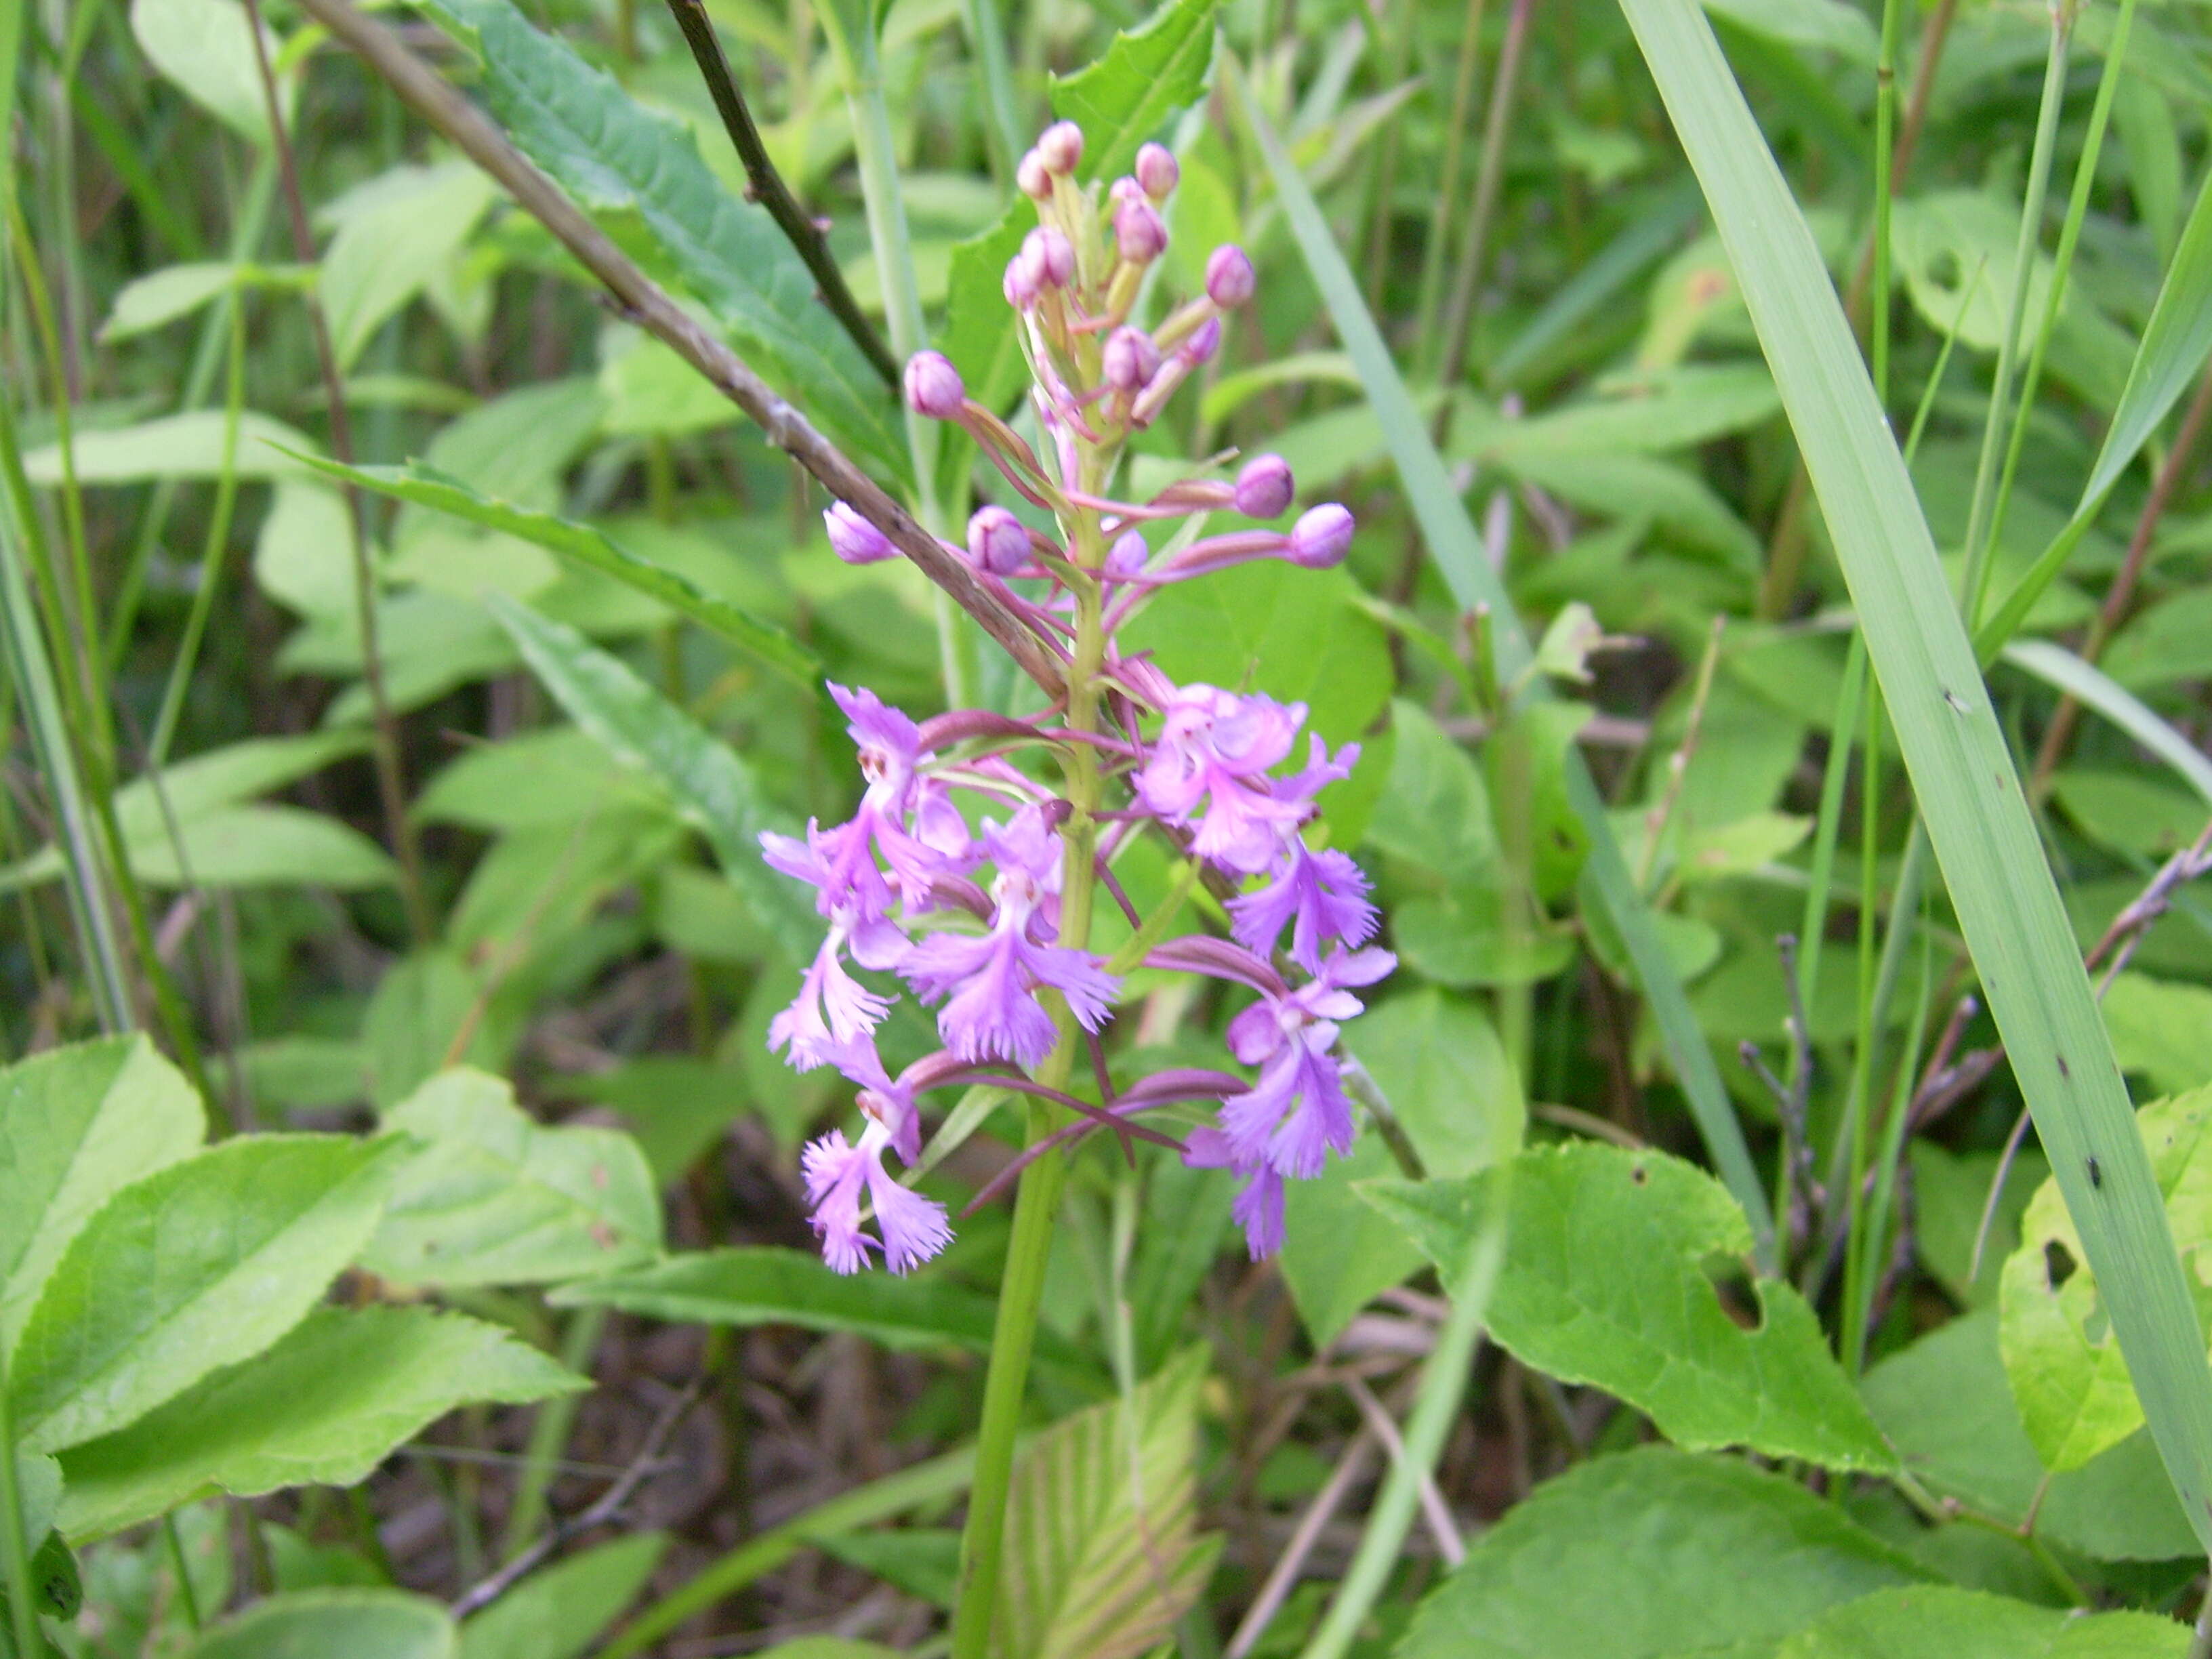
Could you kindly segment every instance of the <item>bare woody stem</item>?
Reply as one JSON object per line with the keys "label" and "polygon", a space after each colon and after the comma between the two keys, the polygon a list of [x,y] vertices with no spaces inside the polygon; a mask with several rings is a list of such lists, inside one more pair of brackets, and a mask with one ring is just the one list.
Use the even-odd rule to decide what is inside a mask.
{"label": "bare woody stem", "polygon": [[[375,581],[365,522],[366,505],[350,482],[344,483],[364,682],[374,726],[374,762],[386,833],[400,866],[401,891],[410,933],[419,944],[429,941],[436,933],[422,874],[418,845],[407,809],[399,726],[387,694],[380,657]],[[315,247],[263,28],[258,0],[245,2],[294,250],[302,265],[314,263]],[[332,451],[338,461],[349,467],[356,462],[349,410],[320,298],[311,288],[302,295],[327,399]]]}
{"label": "bare woody stem", "polygon": [[302,8],[367,63],[406,103],[509,192],[605,288],[624,316],[668,345],[760,426],[769,441],[882,533],[982,628],[1051,698],[1064,690],[1060,667],[1015,612],[979,583],[964,559],[926,532],[918,521],[707,328],[693,320],[550,180],[515,149],[486,116],[406,47],[391,29],[359,12],[348,0],[301,0]]}
{"label": "bare woody stem", "polygon": [[820,223],[794,198],[771,160],[702,0],[667,0],[668,9],[680,27],[747,175],[750,196],[769,213],[817,282],[820,298],[887,383],[896,386],[899,378],[899,365],[854,297],[828,247]]}

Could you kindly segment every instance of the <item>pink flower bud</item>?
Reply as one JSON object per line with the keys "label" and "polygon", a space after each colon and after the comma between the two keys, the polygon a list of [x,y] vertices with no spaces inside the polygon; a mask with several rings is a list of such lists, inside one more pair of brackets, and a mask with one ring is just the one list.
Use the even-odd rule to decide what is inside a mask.
{"label": "pink flower bud", "polygon": [[1179,165],[1172,153],[1158,143],[1147,143],[1139,149],[1135,162],[1135,176],[1146,194],[1155,202],[1163,202],[1174,191],[1179,182]]}
{"label": "pink flower bud", "polygon": [[824,512],[823,517],[831,549],[839,560],[852,565],[866,565],[893,558],[897,551],[886,537],[846,503],[839,501]]}
{"label": "pink flower bud", "polygon": [[1237,511],[1254,519],[1268,520],[1277,518],[1289,508],[1294,496],[1294,482],[1291,468],[1278,454],[1267,453],[1253,458],[1239,471],[1235,483],[1233,501]]}
{"label": "pink flower bud", "polygon": [[1125,175],[1113,181],[1109,190],[1109,198],[1116,209],[1129,203],[1145,201],[1149,199],[1139,182],[1134,177]]}
{"label": "pink flower bud", "polygon": [[1121,534],[1109,549],[1104,565],[1104,574],[1109,580],[1126,580],[1141,573],[1150,559],[1150,550],[1142,533],[1132,528]]}
{"label": "pink flower bud", "polygon": [[1106,383],[1118,391],[1133,393],[1149,383],[1160,367],[1160,352],[1147,333],[1133,326],[1125,325],[1117,329],[1109,338],[1103,350],[1103,370]]}
{"label": "pink flower bud", "polygon": [[1208,258],[1205,279],[1206,294],[1215,305],[1224,310],[1238,308],[1252,297],[1257,280],[1250,261],[1242,248],[1231,243],[1218,246]]}
{"label": "pink flower bud", "polygon": [[1331,502],[1311,507],[1297,520],[1291,532],[1287,554],[1291,562],[1306,568],[1323,568],[1340,563],[1348,548],[1355,524],[1352,514],[1340,504]]}
{"label": "pink flower bud", "polygon": [[1024,240],[1022,252],[1040,288],[1064,286],[1073,279],[1075,270],[1075,255],[1073,245],[1066,234],[1057,228],[1042,226],[1031,230]]}
{"label": "pink flower bud", "polygon": [[954,419],[962,412],[965,399],[964,385],[957,370],[947,357],[933,349],[916,353],[907,363],[904,374],[904,388],[908,404],[915,412],[940,420]]}
{"label": "pink flower bud", "polygon": [[1209,317],[1203,321],[1177,349],[1176,356],[1188,366],[1194,368],[1209,361],[1219,349],[1221,329],[1218,318]]}
{"label": "pink flower bud", "polygon": [[1009,306],[1018,311],[1026,312],[1033,307],[1039,298],[1040,289],[1036,273],[1030,261],[1024,253],[1018,253],[1007,263],[1002,283],[1002,291]]}
{"label": "pink flower bud", "polygon": [[1012,575],[1030,561],[1029,531],[1012,513],[1002,507],[987,505],[973,514],[968,524],[967,544],[970,556],[979,568],[1001,576]]}
{"label": "pink flower bud", "polygon": [[1084,150],[1084,136],[1080,128],[1072,121],[1061,120],[1047,128],[1037,142],[1036,150],[1050,173],[1061,176],[1072,174],[1079,163]]}
{"label": "pink flower bud", "polygon": [[1048,201],[1053,194],[1054,185],[1053,176],[1042,156],[1034,149],[1024,154],[1017,167],[1017,185],[1025,195],[1038,202]]}
{"label": "pink flower bud", "polygon": [[1147,201],[1124,203],[1115,214],[1114,223],[1118,249],[1122,258],[1136,264],[1145,264],[1158,258],[1167,246],[1167,229],[1157,210]]}

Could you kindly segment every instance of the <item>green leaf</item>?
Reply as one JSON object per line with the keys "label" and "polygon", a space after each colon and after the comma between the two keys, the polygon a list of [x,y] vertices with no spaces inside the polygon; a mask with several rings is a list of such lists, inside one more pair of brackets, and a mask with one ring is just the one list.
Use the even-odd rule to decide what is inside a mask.
{"label": "green leaf", "polygon": [[534,1573],[460,1627],[459,1659],[575,1659],[631,1603],[647,1582],[668,1546],[666,1534],[646,1532],[619,1538]]}
{"label": "green leaf", "polygon": [[2186,982],[2154,980],[2136,973],[2122,974],[2107,989],[2102,1005],[2118,1060],[2124,1071],[2146,1076],[2154,1091],[2169,1095],[2199,1087],[2212,1079],[2212,989]]}
{"label": "green leaf", "polygon": [[[1708,1257],[1744,1258],[1752,1243],[1742,1212],[1711,1175],[1674,1157],[1591,1142],[1571,1142],[1524,1152],[1510,1167],[1506,1258],[1489,1310],[1490,1334],[1532,1368],[1569,1382],[1598,1386],[1645,1413],[1672,1441],[1691,1450],[1735,1446],[1843,1470],[1891,1471],[1897,1462],[1830,1352],[1815,1313],[1785,1281],[1757,1280],[1760,1323],[1747,1329],[1733,1317],[1702,1268]],[[1365,1183],[1361,1192],[1401,1224],[1440,1267],[1465,1259],[1471,1238],[1496,1191],[1486,1176],[1450,1182]]]}
{"label": "green leaf", "polygon": [[206,1125],[201,1102],[183,1077],[142,1036],[104,1039],[49,1051],[0,1071],[0,1355],[9,1352],[57,1261],[89,1218],[112,1195],[141,1176],[189,1156],[202,1142]]}
{"label": "green leaf", "polygon": [[1497,883],[1499,854],[1487,784],[1473,759],[1425,711],[1403,700],[1393,703],[1391,770],[1385,793],[1392,809],[1376,813],[1368,825],[1367,840],[1389,854],[1431,872],[1455,888],[1490,888]]}
{"label": "green leaf", "polygon": [[1490,1020],[1475,1003],[1431,987],[1393,996],[1374,1006],[1347,1031],[1348,1045],[1381,1091],[1431,1176],[1448,1178],[1468,1175],[1512,1158],[1520,1149],[1527,1113],[1518,1078]]}
{"label": "green leaf", "polygon": [[1362,1137],[1348,1158],[1332,1158],[1316,1179],[1285,1183],[1285,1241],[1278,1262],[1302,1322],[1316,1349],[1326,1348],[1377,1294],[1402,1282],[1421,1267],[1421,1255],[1390,1221],[1361,1201],[1353,1182],[1387,1176],[1397,1169],[1379,1138],[1371,1134]]}
{"label": "green leaf", "polygon": [[471,1402],[522,1403],[586,1388],[589,1382],[495,1325],[425,1307],[375,1307],[356,1310],[319,1309],[268,1350],[211,1375],[124,1430],[71,1448],[61,1460],[67,1485],[59,1524],[77,1542],[105,1536],[218,1491],[243,1498],[304,1485],[350,1486],[366,1479],[394,1447],[457,1406]]}
{"label": "green leaf", "polygon": [[378,983],[363,1020],[362,1046],[370,1100],[380,1110],[388,1109],[451,1064],[462,1063],[494,1070],[504,1066],[516,1035],[494,988],[480,970],[451,946],[437,946],[411,953],[391,967]]}
{"label": "green leaf", "polygon": [[441,1606],[423,1598],[395,1590],[354,1589],[307,1591],[270,1597],[204,1633],[191,1649],[186,1659],[455,1659],[458,1650],[455,1628]]}
{"label": "green leaf", "polygon": [[2039,1537],[2100,1560],[2161,1560],[2191,1553],[2193,1537],[2148,1435],[2140,1431],[2073,1470],[2053,1474],[2045,1469],[2019,1420],[1998,1350],[1998,1314],[1992,1306],[1953,1321],[1877,1364],[1863,1380],[1863,1395],[1876,1422],[1897,1448],[1906,1468],[1939,1497],[1956,1499],[1980,1516],[2015,1528],[2033,1521]]}
{"label": "green leaf", "polygon": [[[247,15],[237,0],[134,0],[129,11],[132,33],[155,68],[208,112],[253,145],[264,144],[269,136],[267,106]],[[289,119],[294,88],[289,78],[279,81],[280,105]],[[277,58],[283,45],[264,25],[264,40],[272,62]]]}
{"label": "green leaf", "polygon": [[395,884],[398,866],[375,842],[345,823],[304,808],[277,804],[211,808],[180,827],[177,838],[153,841],[133,858],[134,875],[153,887],[249,888],[297,885],[351,891]]}
{"label": "green leaf", "polygon": [[687,577],[628,550],[594,527],[487,497],[464,483],[423,464],[358,468],[307,459],[318,471],[409,502],[445,512],[486,528],[520,538],[630,586],[753,653],[812,693],[821,674],[819,660],[779,625],[758,618],[699,587]]}
{"label": "green leaf", "polygon": [[[70,456],[76,477],[81,484],[128,484],[170,478],[213,478],[225,472],[226,414],[222,410],[203,410],[156,418],[127,427],[101,428],[76,433]],[[240,481],[304,477],[304,468],[294,455],[316,453],[317,446],[293,427],[252,410],[241,411],[229,471]],[[59,444],[51,442],[24,453],[23,467],[32,483],[52,486],[63,481]]]}
{"label": "green leaf", "polygon": [[824,1553],[873,1576],[896,1589],[949,1611],[956,1601],[960,1534],[950,1528],[906,1528],[878,1529],[823,1537],[814,1541]]}
{"label": "green leaf", "polygon": [[575,722],[624,765],[658,781],[667,788],[685,819],[706,836],[727,874],[793,961],[811,961],[819,943],[821,922],[796,884],[767,868],[757,839],[763,830],[787,831],[793,827],[784,814],[769,807],[747,765],[615,658],[589,645],[575,630],[496,595],[487,602],[543,684]]}
{"label": "green leaf", "polygon": [[2013,1067],[2094,1272],[2116,1287],[2109,1307],[2154,1431],[2201,1540],[2212,1547],[2212,1373],[2187,1278],[2032,815],[1917,498],[1820,254],[1702,15],[1686,0],[1623,0],[1624,9],[1700,182],[1777,382],[1853,599],[1933,849]]}
{"label": "green leaf", "polygon": [[1199,1535],[1195,1468],[1198,1401],[1205,1374],[1205,1349],[1194,1347],[1127,1396],[1085,1409],[1038,1435],[1022,1454],[1012,1480],[1006,1522],[1008,1541],[989,1650],[997,1659],[1135,1659],[1164,1641],[1202,1592],[1220,1550],[1219,1535]]}
{"label": "green leaf", "polygon": [[425,7],[449,33],[475,46],[486,71],[481,87],[491,110],[520,149],[589,210],[637,213],[690,289],[764,375],[832,436],[896,477],[908,469],[902,416],[892,392],[815,294],[815,279],[765,210],[732,196],[708,169],[690,131],[634,101],[612,78],[586,64],[566,44],[532,27],[507,0],[425,0]]}
{"label": "green leaf", "polygon": [[1880,1591],[1832,1610],[1783,1644],[1775,1659],[2179,1659],[2189,1650],[2189,1628],[2169,1619],[2130,1611],[2085,1614],[2078,1609],[2060,1610],[1952,1586],[1919,1586]]}
{"label": "green leaf", "polygon": [[453,1286],[557,1282],[635,1267],[659,1255],[661,1215],[653,1179],[635,1142],[617,1131],[588,1127],[543,1127],[514,1104],[511,1084],[481,1072],[459,1067],[434,1077],[382,1116],[383,1127],[410,1134],[425,1145],[397,1174],[381,1223],[359,1257],[362,1267],[408,1285]]}
{"label": "green leaf", "polygon": [[[2056,1181],[2047,1179],[2031,1199],[2022,1218],[2021,1243],[2005,1261],[2000,1291],[2002,1352],[2023,1425],[2046,1468],[2073,1469],[2132,1432],[2144,1421],[2125,1357],[2113,1334],[2114,1318]],[[2184,1262],[2197,1264],[2212,1244],[2212,1085],[2148,1105],[2135,1116]],[[2212,1292],[2198,1291],[2200,1310],[2212,1301]]]}
{"label": "green leaf", "polygon": [[155,329],[187,315],[235,287],[250,267],[220,262],[179,264],[132,280],[118,292],[97,338],[104,344],[111,344]]}
{"label": "green leaf", "polygon": [[1923,1582],[1927,1571],[1795,1482],[1731,1461],[1654,1447],[1593,1459],[1546,1484],[1470,1544],[1465,1562],[1422,1602],[1395,1659],[1685,1659],[1692,1655],[1753,1659],[1826,1609],[1875,1591]]}
{"label": "green leaf", "polygon": [[2003,661],[2030,672],[2095,711],[2166,763],[2207,801],[2212,803],[2212,763],[2191,741],[2100,669],[2060,647],[2041,640],[2014,641],[2002,651]]}
{"label": "green leaf", "polygon": [[365,198],[346,212],[321,262],[319,285],[338,368],[349,370],[378,330],[450,262],[499,194],[489,178],[470,163],[458,161],[427,167],[404,164],[360,187],[347,201]]}
{"label": "green leaf", "polygon": [[[1525,672],[1534,661],[1533,647],[1452,479],[1365,304],[1310,189],[1240,87],[1240,101],[1279,192],[1291,228],[1344,346],[1356,363],[1426,547],[1460,609],[1489,611],[1498,668],[1509,682]],[[1752,1160],[1705,1037],[1613,836],[1603,800],[1579,755],[1571,750],[1565,759],[1565,795],[1591,839],[1585,872],[1632,956],[1663,1043],[1710,1154],[1753,1224],[1755,1245],[1764,1262],[1773,1255],[1773,1223],[1765,1182]]]}
{"label": "green leaf", "polygon": [[394,1139],[364,1141],[336,1136],[266,1134],[232,1139],[146,1176],[117,1193],[93,1216],[61,1255],[24,1327],[9,1373],[14,1419],[24,1444],[40,1451],[64,1449],[125,1426],[216,1370],[259,1352],[299,1322],[371,1234],[402,1146]]}
{"label": "green leaf", "polygon": [[655,808],[672,811],[666,793],[652,776],[607,770],[605,749],[590,735],[573,726],[556,726],[523,732],[502,741],[469,748],[436,774],[416,796],[411,811],[422,822],[456,823],[497,835],[533,828],[573,826],[593,810]]}
{"label": "green leaf", "polygon": [[2024,1146],[2012,1158],[1984,1238],[1983,1218],[2005,1157],[1994,1148],[1954,1154],[1932,1140],[1915,1138],[1909,1147],[1915,1210],[1914,1245],[1922,1265],[1965,1308],[1995,1304],[2004,1260],[2018,1243],[2021,1214],[2033,1193],[2049,1172],[2039,1150]]}
{"label": "green leaf", "polygon": [[1866,15],[1838,0],[1703,0],[1707,12],[1746,31],[1784,45],[1829,52],[1869,70],[1875,64],[1879,37]]}

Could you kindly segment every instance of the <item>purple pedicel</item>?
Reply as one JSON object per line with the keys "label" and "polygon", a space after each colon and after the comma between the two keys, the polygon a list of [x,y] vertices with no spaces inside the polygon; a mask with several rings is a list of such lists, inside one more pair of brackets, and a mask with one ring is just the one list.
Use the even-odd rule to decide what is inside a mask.
{"label": "purple pedicel", "polygon": [[[864,1123],[855,1139],[835,1127],[805,1147],[801,1170],[823,1258],[841,1274],[880,1263],[902,1274],[942,1253],[952,1236],[945,1208],[893,1178],[885,1155],[920,1162],[922,1093],[975,1082],[977,1066],[1048,1073],[1008,1083],[1066,1103],[1067,1043],[1108,1030],[1123,986],[1101,955],[1065,942],[1062,891],[1074,843],[1094,848],[1096,884],[1127,905],[1110,865],[1127,840],[1149,831],[1236,881],[1226,939],[1201,930],[1155,940],[1141,958],[1146,972],[1203,975],[1239,1005],[1223,1036],[1242,1073],[1182,1068],[1102,1086],[1100,1114],[1060,1132],[1067,1139],[1176,1101],[1212,1111],[1182,1146],[1188,1164],[1230,1170],[1238,1182],[1231,1209],[1255,1260],[1283,1246],[1287,1181],[1310,1178],[1352,1146],[1358,1123],[1335,1045],[1364,988],[1390,971],[1365,873],[1346,851],[1315,843],[1320,792],[1347,776],[1359,753],[1308,732],[1303,766],[1294,761],[1305,707],[1199,684],[1181,685],[1116,631],[1167,586],[1258,557],[1326,568],[1346,556],[1353,520],[1334,502],[1311,507],[1286,532],[1267,526],[1293,507],[1296,483],[1281,457],[1257,453],[1229,482],[1188,477],[1135,505],[1110,495],[1123,447],[1220,348],[1223,313],[1250,301],[1256,284],[1249,258],[1234,245],[1213,251],[1204,288],[1149,332],[1131,321],[1137,276],[1167,245],[1163,209],[1180,179],[1174,155],[1151,143],[1107,190],[1060,186],[1082,162],[1083,134],[1066,121],[1048,129],[1017,170],[1041,217],[1004,274],[1006,303],[1023,314],[1045,461],[994,411],[969,403],[956,366],[934,350],[911,357],[902,377],[907,404],[924,416],[958,421],[1024,497],[1059,520],[1049,541],[1002,506],[981,507],[967,523],[967,558],[989,578],[1042,581],[1048,593],[994,590],[1060,663],[1092,663],[1095,720],[1071,730],[1066,698],[1030,719],[956,708],[922,726],[864,687],[829,686],[858,753],[863,790],[846,823],[759,837],[769,866],[808,887],[825,930],[793,1001],[770,1021],[769,1044],[799,1070],[831,1066],[850,1082]],[[873,1042],[900,989],[892,975],[935,1012],[942,1047],[891,1077]],[[844,502],[823,515],[836,557],[865,564],[894,556],[890,541]],[[1144,525],[1229,508],[1257,523],[1212,536],[1164,529],[1157,562]],[[1052,794],[1028,759],[1043,744],[1060,755],[1070,799]],[[1085,277],[1077,248],[1114,248],[1120,259]],[[1075,842],[1076,799],[1093,803],[1093,841]]]}

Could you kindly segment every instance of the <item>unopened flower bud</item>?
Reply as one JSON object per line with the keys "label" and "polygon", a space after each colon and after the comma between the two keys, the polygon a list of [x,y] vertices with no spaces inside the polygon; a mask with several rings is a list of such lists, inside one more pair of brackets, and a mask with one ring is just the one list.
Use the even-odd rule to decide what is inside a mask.
{"label": "unopened flower bud", "polygon": [[1147,264],[1164,250],[1168,239],[1166,228],[1157,210],[1147,201],[1134,201],[1123,204],[1115,214],[1114,223],[1118,249],[1122,258],[1134,264]]}
{"label": "unopened flower bud", "polygon": [[1000,506],[986,506],[975,512],[968,523],[967,546],[976,566],[1000,577],[1013,574],[1030,561],[1030,541],[1028,530],[1011,511]]}
{"label": "unopened flower bud", "polygon": [[1084,150],[1084,136],[1080,128],[1072,121],[1061,120],[1047,128],[1037,142],[1036,150],[1050,173],[1062,176],[1072,174],[1079,163]]}
{"label": "unopened flower bud", "polygon": [[1291,531],[1287,552],[1291,562],[1306,568],[1324,568],[1342,562],[1352,538],[1355,521],[1348,510],[1339,503],[1330,502],[1310,508],[1297,520]]}
{"label": "unopened flower bud", "polygon": [[1256,282],[1254,268],[1243,249],[1235,244],[1224,244],[1216,248],[1208,258],[1204,282],[1208,296],[1217,307],[1227,311],[1242,306],[1252,297]]}
{"label": "unopened flower bud", "polygon": [[965,399],[964,385],[957,370],[946,356],[933,349],[915,354],[904,370],[904,388],[908,405],[917,413],[942,421],[955,418],[962,412]]}
{"label": "unopened flower bud", "polygon": [[1002,292],[1008,305],[1018,311],[1026,312],[1036,303],[1040,292],[1036,276],[1029,260],[1023,254],[1018,253],[1007,264],[1002,283]]}
{"label": "unopened flower bud", "polygon": [[1053,176],[1043,158],[1036,149],[1024,153],[1018,165],[1016,176],[1018,185],[1024,194],[1039,202],[1048,201],[1053,194],[1054,184]]}
{"label": "unopened flower bud", "polygon": [[1109,198],[1117,210],[1124,204],[1149,199],[1140,183],[1134,177],[1125,175],[1114,180],[1109,190]]}
{"label": "unopened flower bud", "polygon": [[1072,280],[1075,270],[1075,252],[1072,243],[1065,234],[1055,228],[1041,226],[1029,232],[1023,243],[1022,252],[1040,288],[1064,286]]}
{"label": "unopened flower bud", "polygon": [[1118,391],[1133,393],[1148,384],[1159,369],[1161,356],[1155,343],[1146,333],[1133,326],[1126,325],[1115,330],[1109,338],[1103,350],[1103,372],[1106,383]]}
{"label": "unopened flower bud", "polygon": [[1218,349],[1222,330],[1218,318],[1208,317],[1205,319],[1177,349],[1176,356],[1187,365],[1194,368],[1209,361]]}
{"label": "unopened flower bud", "polygon": [[1150,560],[1150,550],[1141,532],[1133,528],[1121,533],[1110,546],[1104,565],[1104,574],[1109,580],[1126,580],[1141,573]]}
{"label": "unopened flower bud", "polygon": [[1295,486],[1291,467],[1279,455],[1267,453],[1254,458],[1239,471],[1234,485],[1234,503],[1237,511],[1254,519],[1273,520],[1286,511],[1293,500]]}
{"label": "unopened flower bud", "polygon": [[1147,143],[1139,149],[1134,164],[1135,177],[1147,195],[1156,203],[1164,201],[1176,189],[1179,182],[1179,165],[1172,153],[1158,143]]}
{"label": "unopened flower bud", "polygon": [[831,549],[839,560],[852,565],[866,565],[895,557],[896,550],[886,537],[846,503],[839,501],[824,512],[823,518]]}

